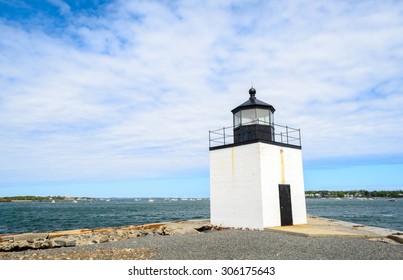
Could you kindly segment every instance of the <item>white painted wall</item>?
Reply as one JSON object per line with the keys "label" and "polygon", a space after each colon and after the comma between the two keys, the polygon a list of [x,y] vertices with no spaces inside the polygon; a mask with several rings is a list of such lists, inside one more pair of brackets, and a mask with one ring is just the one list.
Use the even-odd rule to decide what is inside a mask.
{"label": "white painted wall", "polygon": [[243,145],[241,146],[210,151],[210,190],[211,220],[212,224],[219,226],[230,227],[238,227],[259,228],[263,228],[261,191],[260,184],[260,166],[259,146],[255,145]]}
{"label": "white painted wall", "polygon": [[[263,202],[264,223],[265,227],[277,226],[281,225],[280,210],[278,184],[289,184],[290,186],[293,218],[293,224],[307,224],[305,197],[302,160],[302,151],[299,149],[284,147],[262,143],[255,143],[260,146],[261,156],[262,200]],[[284,183],[283,181],[281,168],[281,149],[283,152],[284,174]]]}
{"label": "white painted wall", "polygon": [[[211,223],[218,226],[233,227],[261,228],[281,225],[278,186],[282,183],[291,184],[291,194],[293,217],[294,224],[306,224],[306,213],[301,150],[262,143],[254,143],[245,145],[210,151],[210,183]],[[284,175],[285,182],[282,182],[281,161],[280,149],[283,149]]]}

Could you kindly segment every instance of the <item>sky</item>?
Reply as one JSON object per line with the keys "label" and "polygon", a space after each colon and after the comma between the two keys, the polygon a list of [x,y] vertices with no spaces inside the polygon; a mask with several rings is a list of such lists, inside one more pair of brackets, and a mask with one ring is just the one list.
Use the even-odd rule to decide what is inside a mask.
{"label": "sky", "polygon": [[403,1],[218,1],[34,0],[0,0],[0,196],[25,195],[52,195],[108,197],[209,197],[209,130],[232,125],[232,109],[249,99],[248,91],[252,83],[257,92],[256,97],[275,106],[275,123],[301,129],[305,190],[347,190],[352,189],[395,190],[403,187]]}

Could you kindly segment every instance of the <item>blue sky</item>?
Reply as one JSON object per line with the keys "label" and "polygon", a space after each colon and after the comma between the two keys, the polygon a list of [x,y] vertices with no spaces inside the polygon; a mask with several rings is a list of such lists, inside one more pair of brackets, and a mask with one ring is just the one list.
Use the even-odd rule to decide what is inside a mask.
{"label": "blue sky", "polygon": [[275,122],[302,129],[305,189],[402,189],[403,183],[403,1],[124,1],[0,0],[0,196],[15,195],[60,195],[110,197],[164,196],[205,197],[209,196],[209,169],[208,130],[232,125],[231,109],[246,101],[252,80],[258,98],[276,107]]}

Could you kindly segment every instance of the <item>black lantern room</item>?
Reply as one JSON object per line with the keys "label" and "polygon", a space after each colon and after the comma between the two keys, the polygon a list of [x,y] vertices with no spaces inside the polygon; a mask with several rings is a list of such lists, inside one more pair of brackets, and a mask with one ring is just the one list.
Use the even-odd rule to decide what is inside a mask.
{"label": "black lantern room", "polygon": [[248,100],[231,111],[233,114],[234,136],[234,143],[244,142],[257,140],[270,141],[275,141],[274,136],[274,112],[275,110],[273,106],[257,99],[255,96],[257,91],[252,87],[249,91],[250,97]]}

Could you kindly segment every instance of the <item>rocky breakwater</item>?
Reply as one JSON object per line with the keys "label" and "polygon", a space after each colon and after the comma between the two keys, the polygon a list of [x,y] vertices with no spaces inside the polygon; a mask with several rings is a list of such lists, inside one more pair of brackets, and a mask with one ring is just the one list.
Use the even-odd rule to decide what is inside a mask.
{"label": "rocky breakwater", "polygon": [[30,233],[7,235],[0,235],[0,251],[19,251],[31,249],[42,249],[66,247],[70,247],[100,243],[110,242],[134,238],[149,235],[165,235],[188,234],[197,234],[212,229],[213,227],[208,220],[191,220],[187,221],[180,221],[154,224],[95,229],[86,229],[63,231],[43,233]]}

